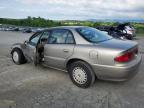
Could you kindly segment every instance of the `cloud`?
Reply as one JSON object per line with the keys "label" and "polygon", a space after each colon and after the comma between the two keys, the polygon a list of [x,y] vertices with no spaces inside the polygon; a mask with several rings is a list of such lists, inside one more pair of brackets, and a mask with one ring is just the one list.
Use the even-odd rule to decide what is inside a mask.
{"label": "cloud", "polygon": [[9,8],[11,11],[14,10],[16,11],[17,9],[17,13],[22,12],[25,16],[29,15],[34,16],[45,16],[57,19],[66,18],[73,18],[77,19],[80,18],[84,19],[91,18],[103,18],[122,17],[141,17],[144,13],[144,1],[142,0],[13,0],[15,1],[7,0],[2,0],[2,3],[0,4],[5,4],[8,2],[12,4],[13,1],[13,6],[11,7],[12,6],[7,7],[7,11]]}
{"label": "cloud", "polygon": [[0,5],[0,9],[5,9],[7,7],[1,6]]}

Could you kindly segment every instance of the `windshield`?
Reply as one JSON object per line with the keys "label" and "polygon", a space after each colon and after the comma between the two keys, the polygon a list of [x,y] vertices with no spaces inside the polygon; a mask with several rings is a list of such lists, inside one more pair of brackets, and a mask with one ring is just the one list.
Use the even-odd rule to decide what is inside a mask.
{"label": "windshield", "polygon": [[88,41],[92,43],[97,43],[102,42],[107,40],[112,39],[112,37],[103,32],[98,30],[94,28],[86,27],[80,27],[82,28],[78,28],[76,29],[79,34]]}

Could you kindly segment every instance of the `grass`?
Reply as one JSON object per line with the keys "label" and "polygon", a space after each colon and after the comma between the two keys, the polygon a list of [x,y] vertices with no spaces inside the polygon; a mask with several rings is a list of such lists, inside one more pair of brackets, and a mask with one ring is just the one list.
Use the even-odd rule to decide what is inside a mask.
{"label": "grass", "polygon": [[136,36],[143,36],[144,38],[144,33],[136,33]]}

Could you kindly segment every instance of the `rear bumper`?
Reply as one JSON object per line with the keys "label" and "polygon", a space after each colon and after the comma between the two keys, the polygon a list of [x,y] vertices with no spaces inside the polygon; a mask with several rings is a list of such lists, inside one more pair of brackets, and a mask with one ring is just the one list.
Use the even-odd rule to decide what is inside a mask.
{"label": "rear bumper", "polygon": [[98,65],[96,64],[92,65],[92,67],[95,73],[99,80],[100,79],[106,80],[119,81],[124,81],[129,79],[136,75],[136,74],[139,70],[139,68],[141,61],[141,56],[139,55],[136,60],[129,64],[130,65],[124,66],[112,66],[102,65]]}

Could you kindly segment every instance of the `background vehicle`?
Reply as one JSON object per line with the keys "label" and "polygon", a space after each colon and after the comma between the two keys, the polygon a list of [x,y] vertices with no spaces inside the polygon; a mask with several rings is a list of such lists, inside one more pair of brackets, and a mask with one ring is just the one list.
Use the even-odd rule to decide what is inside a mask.
{"label": "background vehicle", "polygon": [[95,28],[101,31],[104,31],[109,32],[109,29],[113,26],[98,26]]}
{"label": "background vehicle", "polygon": [[80,87],[85,88],[91,86],[94,82],[96,78],[107,80],[120,81],[126,80],[133,76],[137,73],[139,65],[141,61],[141,57],[138,51],[138,45],[136,42],[126,41],[115,39],[104,33],[100,31],[93,28],[88,27],[74,26],[68,27],[60,27],[52,28],[38,32],[31,36],[29,40],[22,43],[17,43],[12,46],[11,51],[12,58],[15,64],[22,64],[28,62],[34,62],[35,65],[39,64],[52,67],[63,70],[68,71],[70,77],[74,84]]}
{"label": "background vehicle", "polygon": [[23,31],[23,33],[31,33],[32,32],[31,28],[25,28]]}
{"label": "background vehicle", "polygon": [[117,26],[117,30],[121,31],[124,35],[125,33],[125,36],[126,38],[131,40],[136,36],[136,32],[133,26],[129,23],[123,23],[125,24],[120,24]]}
{"label": "background vehicle", "polygon": [[129,23],[126,23],[122,24],[118,24],[120,25],[113,27],[115,26],[99,26],[95,28],[102,31],[104,31],[108,32],[109,35],[115,38],[121,39],[125,39],[132,40],[135,36],[136,38],[136,31],[133,26]]}
{"label": "background vehicle", "polygon": [[13,29],[12,27],[10,31],[19,31],[19,28],[17,27],[13,27]]}
{"label": "background vehicle", "polygon": [[108,32],[109,35],[115,38],[120,39],[128,39],[127,36],[127,34],[125,33],[123,33],[123,31],[118,29],[115,27],[111,27]]}

